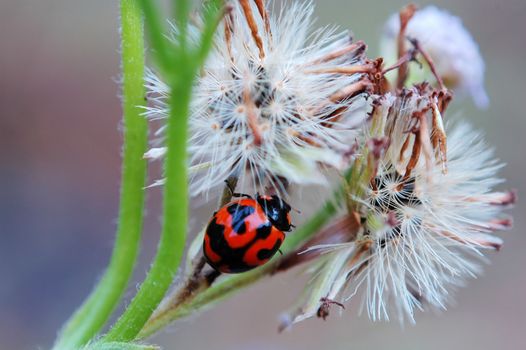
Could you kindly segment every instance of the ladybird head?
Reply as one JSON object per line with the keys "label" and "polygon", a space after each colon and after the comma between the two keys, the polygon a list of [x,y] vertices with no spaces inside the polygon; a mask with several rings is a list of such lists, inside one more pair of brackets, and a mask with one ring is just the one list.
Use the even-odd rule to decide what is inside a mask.
{"label": "ladybird head", "polygon": [[292,226],[290,216],[291,206],[282,199],[275,195],[271,196],[264,196],[258,195],[257,200],[258,204],[262,207],[266,215],[273,226],[280,230],[284,232],[290,231]]}

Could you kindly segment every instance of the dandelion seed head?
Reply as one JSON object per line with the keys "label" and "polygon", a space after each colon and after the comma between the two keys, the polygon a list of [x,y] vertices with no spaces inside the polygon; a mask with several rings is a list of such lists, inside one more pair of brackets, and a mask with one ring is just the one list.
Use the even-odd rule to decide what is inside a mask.
{"label": "dandelion seed head", "polygon": [[[343,90],[358,82],[364,75],[339,73],[338,69],[363,64],[365,60],[363,53],[365,46],[361,43],[353,43],[348,33],[342,33],[331,27],[312,31],[314,6],[311,2],[295,2],[285,5],[277,16],[260,13],[254,2],[231,2],[232,9],[218,28],[214,45],[195,87],[191,114],[189,147],[191,166],[204,169],[191,174],[191,194],[206,194],[230,176],[238,176],[240,187],[255,190],[269,187],[278,193],[284,192],[286,183],[310,184],[315,183],[327,184],[323,169],[330,167],[343,167],[345,153],[354,135],[352,130],[363,118],[363,113],[355,112],[366,107],[356,96],[364,89],[359,89],[345,96],[338,95]],[[157,97],[147,114],[152,118],[164,118],[167,114],[165,98],[169,95],[166,85],[152,71],[147,79],[150,92]],[[205,168],[198,165],[209,164]]]}
{"label": "dandelion seed head", "polygon": [[[414,88],[393,99],[383,99],[380,107],[388,111],[385,126],[385,135],[392,138],[389,147],[379,161],[375,176],[366,187],[359,211],[362,218],[362,226],[355,239],[347,243],[315,247],[323,252],[317,264],[310,287],[311,296],[299,312],[293,313],[292,318],[296,322],[315,315],[319,303],[315,299],[326,298],[345,301],[362,295],[361,309],[374,321],[396,319],[401,322],[415,322],[415,311],[429,308],[444,310],[450,301],[452,292],[467,280],[481,274],[480,262],[484,261],[484,250],[498,250],[503,242],[494,232],[511,227],[511,221],[502,213],[515,199],[513,192],[495,192],[493,188],[503,181],[496,174],[502,166],[484,142],[482,136],[465,123],[459,123],[450,127],[447,137],[447,173],[442,164],[444,158],[433,136],[439,133],[439,125],[433,121],[435,109],[428,107],[435,102],[435,95],[426,93],[418,88]],[[432,154],[424,153],[425,146],[416,147],[417,142],[424,143],[424,139],[416,135],[427,135]],[[427,133],[417,130],[413,119],[416,114],[421,118],[416,127],[428,127]],[[415,156],[415,149],[421,152]]]}
{"label": "dandelion seed head", "polygon": [[[447,85],[460,95],[468,95],[472,97],[478,108],[486,108],[490,102],[484,87],[484,80],[485,64],[477,44],[473,37],[464,26],[461,19],[442,9],[432,6],[428,6],[418,10],[408,24],[406,32],[406,37],[418,40],[422,47],[431,57],[436,67],[438,73]],[[399,14],[393,14],[385,24],[381,44],[382,53],[385,58],[396,58],[396,42],[400,27]],[[414,81],[420,81],[428,77],[423,75],[424,71],[412,67],[411,72]]]}

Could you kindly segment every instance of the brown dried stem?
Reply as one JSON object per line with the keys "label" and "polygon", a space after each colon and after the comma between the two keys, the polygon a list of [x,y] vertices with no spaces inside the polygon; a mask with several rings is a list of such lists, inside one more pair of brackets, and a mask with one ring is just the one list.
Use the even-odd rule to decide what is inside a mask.
{"label": "brown dried stem", "polygon": [[412,44],[417,52],[419,52],[427,63],[430,68],[432,73],[437,81],[440,89],[443,90],[447,90],[447,89],[444,84],[443,79],[441,78],[436,70],[436,68],[432,59],[428,54],[421,46],[418,40],[414,39],[409,39],[409,40]]}
{"label": "brown dried stem", "polygon": [[267,11],[266,10],[265,5],[263,0],[254,0],[258,9],[259,13],[262,18],[264,22],[265,30],[271,39],[272,38],[272,34],[271,32],[269,16]]}
{"label": "brown dried stem", "polygon": [[265,54],[263,46],[263,42],[259,33],[256,21],[253,14],[249,1],[250,0],[240,0],[240,4],[245,15],[246,20],[249,27],[254,41],[259,50],[259,58],[262,59],[265,57]]}
{"label": "brown dried stem", "polygon": [[351,84],[344,88],[340,90],[328,98],[331,103],[339,102],[349,98],[351,98],[356,95],[367,90],[372,87],[372,83],[367,79],[363,79],[355,83]]}
{"label": "brown dried stem", "polygon": [[262,137],[260,129],[260,125],[258,123],[258,117],[257,108],[255,104],[250,95],[250,90],[248,87],[244,89],[243,98],[245,107],[245,111],[247,118],[248,125],[252,132],[254,139],[254,144],[257,146],[261,145],[262,141]]}
{"label": "brown dried stem", "polygon": [[433,156],[431,140],[432,136],[429,133],[428,123],[427,118],[427,113],[430,108],[426,108],[426,109],[418,113],[418,117],[420,122],[419,127],[419,138],[421,142],[423,153],[428,174],[432,171],[433,163]]}
{"label": "brown dried stem", "polygon": [[416,166],[420,157],[421,149],[421,137],[420,132],[416,132],[415,134],[414,132],[414,140],[412,152],[409,160],[407,164],[403,180],[401,183],[402,186],[409,178],[412,172],[412,171]]}
{"label": "brown dried stem", "polygon": [[[401,10],[399,15],[400,19],[400,29],[397,40],[398,55],[398,59],[401,59],[406,53],[406,44],[405,46],[406,37],[405,39],[407,26],[409,22],[414,15],[417,9],[414,4],[409,4]],[[404,62],[399,67],[396,85],[397,89],[401,90],[404,86],[407,78],[408,72],[408,62]]]}
{"label": "brown dried stem", "polygon": [[382,70],[382,75],[384,75],[389,72],[393,70],[398,69],[403,65],[405,65],[409,63],[410,62],[419,62],[417,61],[416,60],[416,55],[417,51],[415,50],[411,50],[407,52],[404,55],[398,59],[398,61],[391,66]]}
{"label": "brown dried stem", "polygon": [[431,139],[432,145],[435,150],[442,165],[442,173],[445,174],[447,173],[447,137],[444,128],[443,129],[442,117],[438,110],[437,106],[433,104],[432,109],[432,126]]}
{"label": "brown dried stem", "polygon": [[231,9],[230,7],[224,19],[224,30],[225,42],[231,62],[234,62],[234,59],[232,51],[232,37],[234,30],[234,26],[233,28],[234,23],[232,11],[232,7]]}
{"label": "brown dried stem", "polygon": [[328,67],[309,70],[305,71],[305,73],[310,74],[336,74],[349,75],[363,73],[368,73],[372,72],[376,67],[372,64],[365,64],[363,65],[358,65],[346,67]]}
{"label": "brown dried stem", "polygon": [[366,50],[367,45],[362,41],[358,41],[354,43],[350,42],[347,46],[345,46],[338,50],[332,52],[316,60],[305,65],[307,66],[316,65],[328,62],[352,52],[357,51],[357,56]]}

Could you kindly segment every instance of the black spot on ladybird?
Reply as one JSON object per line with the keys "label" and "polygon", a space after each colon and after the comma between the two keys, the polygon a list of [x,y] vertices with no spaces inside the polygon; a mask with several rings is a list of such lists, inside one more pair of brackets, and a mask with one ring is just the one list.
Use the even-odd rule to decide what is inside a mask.
{"label": "black spot on ladybird", "polygon": [[263,260],[265,260],[271,258],[277,251],[281,245],[282,244],[282,240],[281,239],[277,239],[273,247],[270,249],[262,249],[258,251],[257,255],[258,259]]}
{"label": "black spot on ladybird", "polygon": [[260,225],[256,230],[256,234],[258,239],[262,239],[263,240],[268,238],[272,230],[272,226],[270,222],[267,222],[267,223]]}

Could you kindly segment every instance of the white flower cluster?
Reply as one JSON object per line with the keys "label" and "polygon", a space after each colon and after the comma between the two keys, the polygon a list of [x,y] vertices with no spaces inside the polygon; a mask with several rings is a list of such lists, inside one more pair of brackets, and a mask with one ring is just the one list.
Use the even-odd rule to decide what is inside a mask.
{"label": "white flower cluster", "polygon": [[[470,95],[479,109],[488,106],[489,100],[484,87],[484,79],[485,65],[478,46],[472,36],[463,25],[461,19],[442,9],[432,6],[428,6],[417,11],[407,26],[406,37],[418,40],[422,47],[432,58],[438,73],[448,86],[461,95]],[[387,58],[396,57],[397,39],[400,28],[399,14],[393,14],[386,22],[381,43],[382,55]],[[418,82],[427,76],[416,73],[413,79]]]}
{"label": "white flower cluster", "polygon": [[[361,81],[365,47],[361,42],[354,43],[348,33],[336,32],[333,27],[311,32],[313,7],[312,3],[293,3],[283,8],[279,16],[271,16],[250,1],[231,1],[231,10],[218,29],[215,44],[195,88],[190,121],[190,141],[189,148],[192,168],[191,191],[193,195],[206,193],[232,175],[239,178],[239,185],[254,193],[257,189],[286,194],[286,184],[327,183],[322,169],[329,167],[340,169],[346,165],[346,156],[354,137],[352,129],[361,124],[359,109],[364,107],[364,100],[355,97],[367,88],[366,82]],[[164,118],[167,114],[165,102],[169,88],[152,72],[148,78],[148,88],[157,99],[147,114],[152,118]],[[146,155],[152,159],[163,155],[163,148],[153,150]]]}
{"label": "white flower cluster", "polygon": [[[189,149],[192,195],[206,194],[229,178],[235,177],[243,191],[286,195],[288,184],[305,185],[328,182],[325,170],[329,168],[342,172],[352,166],[358,175],[350,186],[344,186],[347,209],[337,228],[338,239],[319,237],[307,249],[304,261],[314,256],[310,269],[313,275],[300,306],[291,312],[288,325],[316,315],[325,319],[331,306],[362,295],[363,305],[372,320],[387,320],[394,315],[401,321],[414,321],[414,312],[427,306],[444,309],[452,289],[480,272],[479,262],[484,250],[500,248],[502,241],[493,233],[511,227],[511,219],[501,213],[516,200],[513,192],[495,192],[494,187],[502,182],[496,175],[501,166],[479,134],[463,123],[445,128],[442,118],[452,95],[444,88],[436,89],[426,82],[410,80],[403,88],[389,90],[383,74],[409,62],[383,70],[381,59],[373,61],[366,58],[364,42],[353,42],[348,33],[337,33],[333,27],[311,32],[313,7],[311,2],[286,4],[278,16],[268,15],[262,1],[239,0],[230,2],[230,7],[216,34],[215,44],[195,86],[191,108]],[[461,93],[469,93],[481,108],[489,103],[483,86],[484,64],[477,46],[458,18],[434,7],[427,7],[415,13],[409,21],[405,33],[407,37],[417,40],[422,51],[432,58],[427,63],[450,88]],[[152,119],[165,119],[167,112],[168,87],[152,71],[146,79],[153,103],[146,113]],[[400,27],[398,15],[393,15],[386,26],[383,44],[387,57],[394,57]],[[155,159],[165,156],[162,145],[149,151],[145,157]]]}
{"label": "white flower cluster", "polygon": [[[308,249],[324,252],[314,266],[310,297],[290,315],[287,322],[297,322],[323,312],[327,313],[331,302],[338,304],[353,298],[363,286],[363,306],[372,320],[389,320],[393,313],[402,323],[405,319],[414,322],[414,311],[427,305],[444,310],[452,288],[463,284],[464,279],[480,274],[479,263],[483,256],[481,251],[499,249],[503,241],[492,233],[511,227],[511,219],[501,212],[515,202],[514,192],[494,192],[493,188],[503,181],[495,175],[503,165],[493,158],[493,151],[486,146],[480,134],[474,131],[466,124],[460,123],[451,128],[447,138],[447,155],[443,154],[446,138],[440,122],[442,118],[438,110],[439,101],[435,95],[425,86],[403,91],[397,98],[389,95],[379,99],[374,112],[382,118],[376,122],[383,126],[379,136],[387,137],[390,141],[378,159],[376,173],[364,191],[364,197],[353,198],[360,203],[359,213],[362,223],[359,231],[352,234],[353,239],[347,242],[317,245]],[[447,157],[447,169],[443,164]],[[439,140],[435,137],[443,133]]]}

